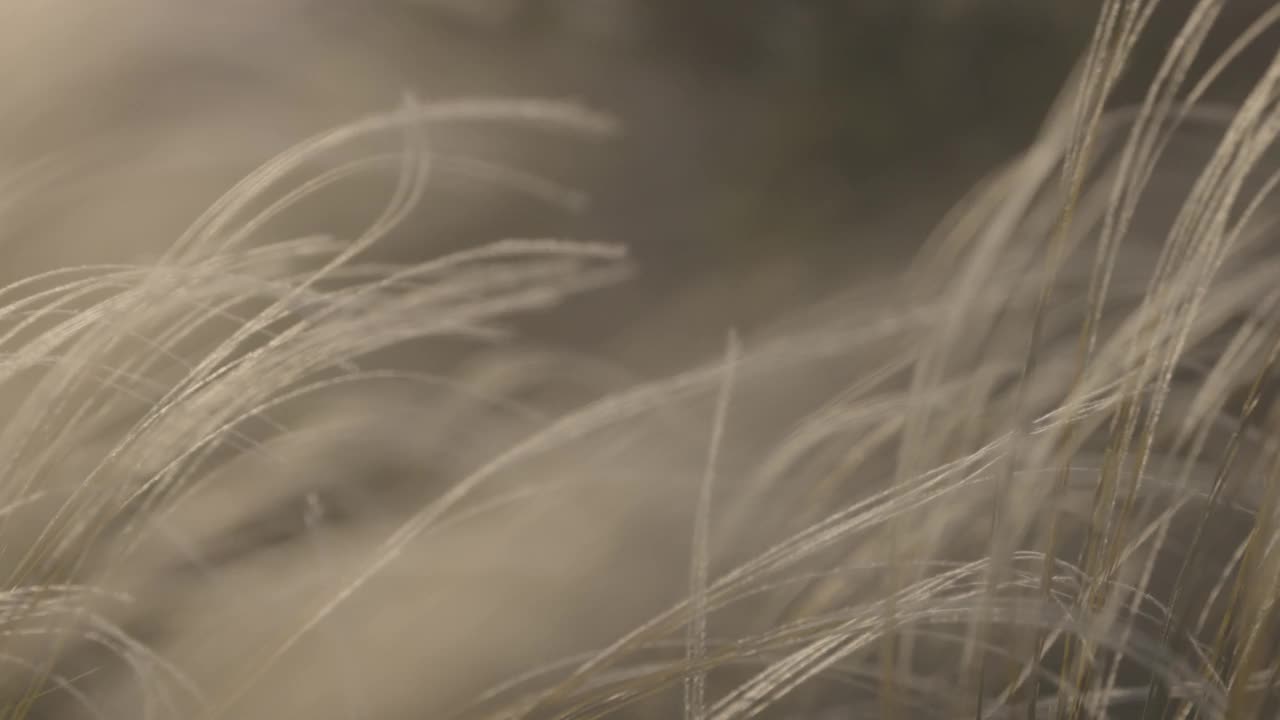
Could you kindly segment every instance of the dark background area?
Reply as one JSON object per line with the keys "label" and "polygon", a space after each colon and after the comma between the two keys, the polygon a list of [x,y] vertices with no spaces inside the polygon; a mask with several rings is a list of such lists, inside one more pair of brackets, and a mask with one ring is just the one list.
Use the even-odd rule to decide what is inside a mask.
{"label": "dark background area", "polygon": [[797,0],[792,2],[685,0],[583,3],[535,1],[506,3],[507,13],[463,13],[443,3],[424,3],[434,26],[524,75],[505,78],[507,86],[527,93],[577,96],[622,118],[626,134],[604,150],[606,168],[588,180],[600,216],[624,222],[600,222],[639,249],[661,246],[692,262],[730,254],[739,260],[771,254],[784,245],[835,246],[840,229],[881,222],[908,206],[914,219],[937,203],[1025,145],[1087,39],[1093,20],[1092,2],[996,2]]}
{"label": "dark background area", "polygon": [[442,221],[434,237],[472,243],[504,235],[548,234],[621,242],[633,249],[638,275],[627,284],[533,322],[538,332],[557,341],[593,336],[591,347],[629,365],[664,372],[718,348],[728,325],[749,328],[875,273],[883,274],[906,260],[942,216],[977,180],[1026,146],[1088,40],[1098,3],[1093,0],[792,0],[640,0],[449,2],[428,0],[400,5],[405,27],[423,27],[422,46],[457,43],[466,59],[449,90],[576,98],[619,117],[624,131],[617,139],[585,146],[549,144],[530,165],[588,190],[593,204],[575,217],[529,203],[487,204],[472,213]]}

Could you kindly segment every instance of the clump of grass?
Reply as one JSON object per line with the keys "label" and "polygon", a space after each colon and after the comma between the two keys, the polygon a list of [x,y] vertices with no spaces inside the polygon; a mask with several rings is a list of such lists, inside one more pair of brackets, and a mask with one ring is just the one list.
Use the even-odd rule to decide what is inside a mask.
{"label": "clump of grass", "polygon": [[[76,267],[37,275],[0,290],[0,543],[3,717],[148,717],[741,718],[758,716],[1265,718],[1277,710],[1280,462],[1272,403],[1280,341],[1280,256],[1275,252],[1280,56],[1264,68],[1243,103],[1228,108],[1203,101],[1223,68],[1280,19],[1276,5],[1216,63],[1196,62],[1224,2],[1197,1],[1138,107],[1111,108],[1111,95],[1158,1],[1107,0],[1088,51],[1031,148],[987,180],[939,226],[902,278],[871,277],[824,304],[754,333],[728,333],[723,358],[676,376],[642,383],[587,357],[533,350],[512,339],[508,319],[622,278],[626,255],[614,246],[558,240],[508,240],[412,264],[385,263],[371,253],[422,200],[440,166],[430,138],[440,124],[496,122],[596,133],[609,123],[571,106],[517,101],[416,102],[300,143],[236,186],[151,264]],[[377,172],[396,179],[386,206],[355,237],[272,238],[272,223],[324,192]],[[399,148],[352,161],[343,151],[381,137]]]}

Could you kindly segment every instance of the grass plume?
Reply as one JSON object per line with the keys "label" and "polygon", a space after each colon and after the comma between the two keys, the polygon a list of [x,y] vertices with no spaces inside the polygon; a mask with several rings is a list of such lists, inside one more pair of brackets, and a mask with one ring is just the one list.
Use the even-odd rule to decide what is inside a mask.
{"label": "grass plume", "polygon": [[[130,260],[13,272],[0,303],[0,718],[498,718],[1003,717],[1268,718],[1280,708],[1280,451],[1274,395],[1280,346],[1279,215],[1280,54],[1268,57],[1236,103],[1210,100],[1220,79],[1275,32],[1280,6],[1269,3],[1221,52],[1209,52],[1226,0],[1197,0],[1182,11],[1158,0],[1104,0],[1091,43],[1031,145],[985,180],[947,217],[900,274],[853,278],[827,301],[730,335],[722,358],[668,377],[644,378],[587,355],[524,340],[524,320],[626,279],[633,267],[621,246],[559,239],[513,238],[407,260],[386,248],[411,238],[433,191],[466,175],[573,206],[578,196],[550,180],[458,151],[456,137],[611,133],[613,121],[572,103],[512,99],[404,100],[396,109],[322,131],[260,165],[177,232]],[[102,215],[72,207],[78,181],[106,192],[116,164],[76,178],[89,156],[68,152],[21,162],[0,191],[0,208],[25,242],[60,242],[98,220],[148,212],[149,200]],[[1133,105],[1114,102],[1153,21],[1168,15],[1183,23]],[[68,223],[19,222],[32,201],[59,203],[67,192]],[[23,86],[1,127],[21,128],[33,89]],[[55,66],[49,88],[70,93],[76,77]],[[52,18],[20,2],[21,20],[42,29]],[[335,228],[294,233],[333,213]]]}

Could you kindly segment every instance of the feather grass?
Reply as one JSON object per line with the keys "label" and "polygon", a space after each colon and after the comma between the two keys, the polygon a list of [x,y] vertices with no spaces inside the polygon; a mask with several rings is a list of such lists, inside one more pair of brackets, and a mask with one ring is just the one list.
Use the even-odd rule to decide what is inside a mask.
{"label": "feather grass", "polygon": [[[1220,56],[1199,64],[1224,2],[1197,0],[1137,106],[1113,108],[1112,95],[1161,2],[1106,0],[1089,49],[1031,147],[981,185],[939,228],[900,278],[869,277],[821,305],[729,340],[723,359],[664,379],[639,380],[578,354],[530,351],[513,338],[513,321],[626,277],[626,252],[609,244],[516,238],[416,262],[388,263],[374,251],[407,226],[441,172],[463,168],[548,199],[575,199],[552,181],[434,150],[440,127],[497,124],[578,134],[609,132],[609,120],[569,104],[514,100],[404,101],[401,108],[313,136],[250,173],[148,263],[89,264],[32,274],[0,289],[0,627],[0,718],[347,718],[846,717],[1265,718],[1277,711],[1280,469],[1273,395],[1280,344],[1276,195],[1280,175],[1280,55],[1272,58],[1238,106],[1206,102],[1215,80],[1280,20],[1280,6],[1268,10]],[[280,237],[274,225],[332,189],[373,176],[394,181],[386,201],[353,237]],[[58,191],[40,162],[0,198],[13,205]]]}

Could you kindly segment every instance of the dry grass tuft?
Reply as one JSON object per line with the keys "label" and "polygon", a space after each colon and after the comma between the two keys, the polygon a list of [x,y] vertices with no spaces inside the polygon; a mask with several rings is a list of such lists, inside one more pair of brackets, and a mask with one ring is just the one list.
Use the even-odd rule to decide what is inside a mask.
{"label": "dry grass tuft", "polygon": [[[0,718],[478,718],[1017,717],[1268,718],[1280,708],[1280,457],[1274,401],[1280,343],[1279,204],[1280,54],[1233,107],[1206,101],[1219,75],[1280,20],[1274,5],[1219,58],[1202,56],[1224,0],[1197,1],[1136,107],[1110,101],[1159,0],[1106,0],[1089,49],[1032,146],[983,183],[940,225],[903,276],[861,278],[827,302],[726,342],[723,357],[675,376],[643,382],[591,358],[522,344],[516,318],[623,279],[630,268],[621,247],[554,239],[510,239],[418,261],[388,261],[379,248],[412,225],[438,180],[462,169],[545,198],[573,200],[552,181],[437,151],[450,132],[604,134],[611,122],[571,104],[509,100],[420,101],[318,134],[262,165],[145,260],[34,271],[0,289]],[[28,165],[0,195],[12,218],[33,199],[58,205],[67,167],[56,157]],[[353,233],[294,236],[288,224],[382,187],[390,189]],[[112,218],[148,212],[158,198],[144,198]],[[35,225],[60,238],[85,224]],[[18,4],[42,28],[55,16]]]}

